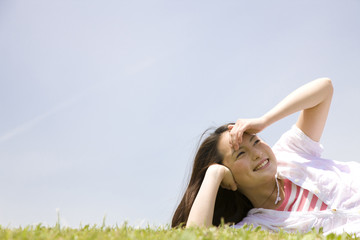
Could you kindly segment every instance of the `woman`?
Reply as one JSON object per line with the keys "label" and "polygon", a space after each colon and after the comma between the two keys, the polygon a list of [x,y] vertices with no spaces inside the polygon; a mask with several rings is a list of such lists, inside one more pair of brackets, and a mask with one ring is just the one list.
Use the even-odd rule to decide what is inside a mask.
{"label": "woman", "polygon": [[[332,232],[353,231],[356,227],[360,229],[360,218],[359,211],[354,209],[358,208],[360,203],[360,178],[356,177],[360,170],[360,164],[352,162],[343,163],[320,158],[322,147],[319,143],[326,121],[331,102],[333,91],[331,80],[327,78],[319,78],[299,88],[286,97],[276,106],[260,118],[252,119],[240,119],[234,124],[229,124],[219,127],[202,142],[195,157],[191,178],[183,198],[175,212],[172,222],[172,227],[184,225],[188,226],[204,226],[219,225],[222,221],[240,227],[245,224],[250,224],[272,230],[277,230],[281,228],[287,231],[309,231],[314,227],[318,229],[323,228],[325,232]],[[272,149],[255,134],[279,120],[298,111],[302,111],[295,125],[281,137]]]}

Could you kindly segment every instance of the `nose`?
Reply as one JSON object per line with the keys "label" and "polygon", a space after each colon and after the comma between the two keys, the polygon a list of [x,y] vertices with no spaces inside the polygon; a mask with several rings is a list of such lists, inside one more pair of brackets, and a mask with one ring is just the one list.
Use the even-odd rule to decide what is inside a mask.
{"label": "nose", "polygon": [[261,151],[258,149],[253,149],[252,153],[253,157],[253,160],[257,160],[262,158],[263,154],[262,151]]}

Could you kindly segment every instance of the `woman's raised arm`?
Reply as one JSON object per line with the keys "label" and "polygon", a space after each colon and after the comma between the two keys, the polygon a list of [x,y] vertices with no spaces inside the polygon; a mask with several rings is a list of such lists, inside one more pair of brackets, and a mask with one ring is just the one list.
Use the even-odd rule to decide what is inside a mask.
{"label": "woman's raised arm", "polygon": [[321,137],[326,121],[331,102],[333,91],[333,87],[330,78],[320,78],[302,86],[291,93],[272,109],[260,118],[254,119],[239,119],[234,126],[230,126],[231,143],[236,151],[242,139],[242,134],[245,132],[255,133],[259,132],[268,126],[281,119],[295,112],[301,111],[301,113],[296,124],[306,135],[315,141],[319,141]]}
{"label": "woman's raised arm", "polygon": [[309,107],[305,108],[301,113],[296,124],[305,134],[315,141],[320,141],[327,118],[331,103],[333,92],[333,87],[330,79],[326,78],[322,78],[304,85],[302,91],[309,96],[308,99],[309,103],[308,104]]}
{"label": "woman's raised arm", "polygon": [[321,137],[327,118],[333,93],[333,89],[331,81],[329,78],[319,78],[300,87],[290,94],[275,107],[263,116],[268,125],[272,124],[280,119],[289,115],[295,112],[301,111],[301,113],[296,124],[306,135],[315,141],[319,141]]}

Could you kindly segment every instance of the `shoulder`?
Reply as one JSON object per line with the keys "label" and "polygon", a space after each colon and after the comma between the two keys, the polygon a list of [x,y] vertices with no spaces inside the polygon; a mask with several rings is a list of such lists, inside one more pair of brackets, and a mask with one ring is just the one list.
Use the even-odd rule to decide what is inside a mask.
{"label": "shoulder", "polygon": [[299,128],[295,125],[293,125],[290,130],[286,131],[275,144],[272,148],[275,154],[285,152],[289,152],[308,155],[319,157],[323,151],[323,147],[320,142],[316,142],[309,137]]}

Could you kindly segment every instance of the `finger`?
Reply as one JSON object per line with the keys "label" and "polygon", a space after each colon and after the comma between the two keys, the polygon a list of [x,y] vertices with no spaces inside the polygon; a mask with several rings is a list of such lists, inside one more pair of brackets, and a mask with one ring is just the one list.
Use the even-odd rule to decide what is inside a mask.
{"label": "finger", "polygon": [[237,185],[235,184],[234,183],[231,187],[232,192],[233,191],[236,191],[237,189]]}
{"label": "finger", "polygon": [[234,138],[231,134],[229,137],[229,143],[231,148],[234,148],[236,143],[235,142],[233,139]]}
{"label": "finger", "polygon": [[234,131],[232,136],[231,137],[232,145],[235,151],[237,151],[238,150],[240,146],[239,145],[242,141],[242,137],[243,133],[241,129],[238,128],[236,131]]}
{"label": "finger", "polygon": [[236,186],[232,185],[221,185],[222,188],[232,191],[236,191],[237,190],[237,186],[235,185]]}
{"label": "finger", "polygon": [[235,151],[239,149],[239,145],[242,141],[242,137],[245,129],[244,126],[244,122],[240,120],[238,120],[235,125],[231,131],[232,135],[232,144]]}
{"label": "finger", "polygon": [[228,125],[228,130],[229,130],[233,129],[234,125],[230,124],[232,125]]}
{"label": "finger", "polygon": [[237,143],[240,144],[242,142],[243,130],[242,129],[238,131],[237,136]]}
{"label": "finger", "polygon": [[231,146],[235,149],[233,150],[237,150],[239,146],[238,145],[238,137],[237,135],[238,133],[236,129],[238,128],[236,127],[232,129],[230,133],[230,142]]}
{"label": "finger", "polygon": [[237,140],[239,144],[242,142],[242,138],[247,129],[247,126],[245,125],[243,125],[239,127],[238,131]]}

